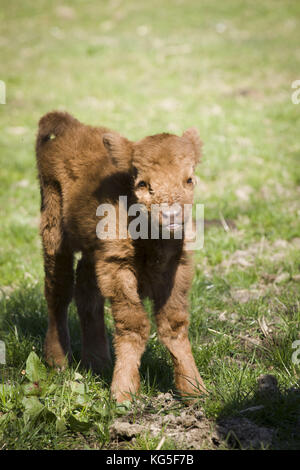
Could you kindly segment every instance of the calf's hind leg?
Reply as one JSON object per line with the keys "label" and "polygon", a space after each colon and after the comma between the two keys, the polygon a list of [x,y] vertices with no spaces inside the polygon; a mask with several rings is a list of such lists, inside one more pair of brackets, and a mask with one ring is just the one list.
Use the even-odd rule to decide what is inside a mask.
{"label": "calf's hind leg", "polygon": [[64,367],[70,359],[71,355],[71,350],[67,316],[69,304],[72,298],[73,290],[73,257],[72,253],[64,253],[51,254],[44,253],[45,276],[45,295],[48,307],[48,329],[46,335],[44,346],[44,350],[47,362],[51,365],[56,365],[60,367]]}
{"label": "calf's hind leg", "polygon": [[96,373],[102,372],[104,368],[108,367],[111,362],[110,353],[105,329],[104,318],[104,299],[100,292],[96,280],[94,262],[85,255],[82,258],[78,263],[76,274],[75,299],[80,320],[82,335],[82,363],[86,368],[90,368]]}
{"label": "calf's hind leg", "polygon": [[53,182],[43,186],[41,184],[41,216],[40,231],[42,239],[44,259],[45,281],[45,293],[48,309],[48,328],[45,339],[44,348],[46,359],[50,365],[57,365],[61,367],[65,366],[70,358],[71,352],[67,315],[68,311],[68,307],[73,295],[73,254],[69,247],[63,232],[61,220],[61,215],[62,201],[60,188],[57,183]]}

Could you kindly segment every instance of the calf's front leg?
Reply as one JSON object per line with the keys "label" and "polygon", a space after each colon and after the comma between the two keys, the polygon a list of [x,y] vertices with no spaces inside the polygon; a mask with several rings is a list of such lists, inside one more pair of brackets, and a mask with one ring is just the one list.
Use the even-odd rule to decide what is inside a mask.
{"label": "calf's front leg", "polygon": [[183,396],[188,395],[197,395],[203,393],[207,393],[202,379],[198,371],[192,352],[190,342],[188,338],[188,312],[180,306],[174,307],[169,305],[162,309],[156,316],[159,338],[169,351],[173,360],[175,381],[176,388],[180,391]]}
{"label": "calf's front leg", "polygon": [[180,267],[175,278],[173,287],[168,298],[163,302],[156,304],[156,320],[159,338],[169,351],[173,360],[175,381],[176,388],[179,390],[182,396],[205,394],[207,393],[202,379],[199,373],[192,353],[191,346],[188,336],[189,316],[187,305],[187,293],[188,289],[184,286],[185,282],[185,273]]}
{"label": "calf's front leg", "polygon": [[116,359],[111,387],[112,396],[119,402],[132,399],[132,394],[138,393],[140,383],[139,368],[142,354],[143,354],[150,331],[150,323],[139,297],[137,290],[137,281],[135,276],[131,270],[122,268],[113,270],[111,266],[101,270],[105,275],[99,276],[101,289],[105,296],[110,297],[113,317],[115,322],[114,347]]}
{"label": "calf's front leg", "polygon": [[142,354],[143,354],[148,337],[150,328],[148,319],[144,310],[141,305],[133,304],[124,299],[120,303],[120,299],[114,299],[112,302],[112,310],[115,321],[115,330],[114,343],[116,360],[111,388],[112,396],[119,402],[126,400],[131,399],[131,394],[135,394],[139,391],[140,383],[139,368]]}

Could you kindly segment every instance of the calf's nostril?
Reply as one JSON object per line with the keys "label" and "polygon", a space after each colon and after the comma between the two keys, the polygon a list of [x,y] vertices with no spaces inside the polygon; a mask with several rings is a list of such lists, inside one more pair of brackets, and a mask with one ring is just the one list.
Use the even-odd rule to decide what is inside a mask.
{"label": "calf's nostril", "polygon": [[175,209],[170,209],[162,210],[162,216],[165,220],[166,219],[170,220],[170,223],[173,223],[175,219],[179,216],[181,212],[180,207]]}

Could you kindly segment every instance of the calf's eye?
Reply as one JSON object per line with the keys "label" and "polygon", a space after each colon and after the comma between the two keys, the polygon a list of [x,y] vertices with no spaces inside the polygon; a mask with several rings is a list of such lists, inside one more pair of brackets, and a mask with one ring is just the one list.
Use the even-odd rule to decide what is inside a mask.
{"label": "calf's eye", "polygon": [[193,182],[193,180],[191,177],[187,179],[187,183],[190,184],[194,183]]}
{"label": "calf's eye", "polygon": [[145,181],[140,181],[137,185],[138,188],[146,187],[147,185]]}

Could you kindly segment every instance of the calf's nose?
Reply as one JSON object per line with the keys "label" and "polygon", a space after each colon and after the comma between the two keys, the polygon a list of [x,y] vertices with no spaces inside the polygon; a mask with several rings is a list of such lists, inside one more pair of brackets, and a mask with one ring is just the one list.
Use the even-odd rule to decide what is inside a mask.
{"label": "calf's nose", "polygon": [[165,222],[167,222],[167,221],[171,224],[175,222],[179,217],[181,213],[181,209],[180,205],[170,207],[162,208],[162,217]]}

